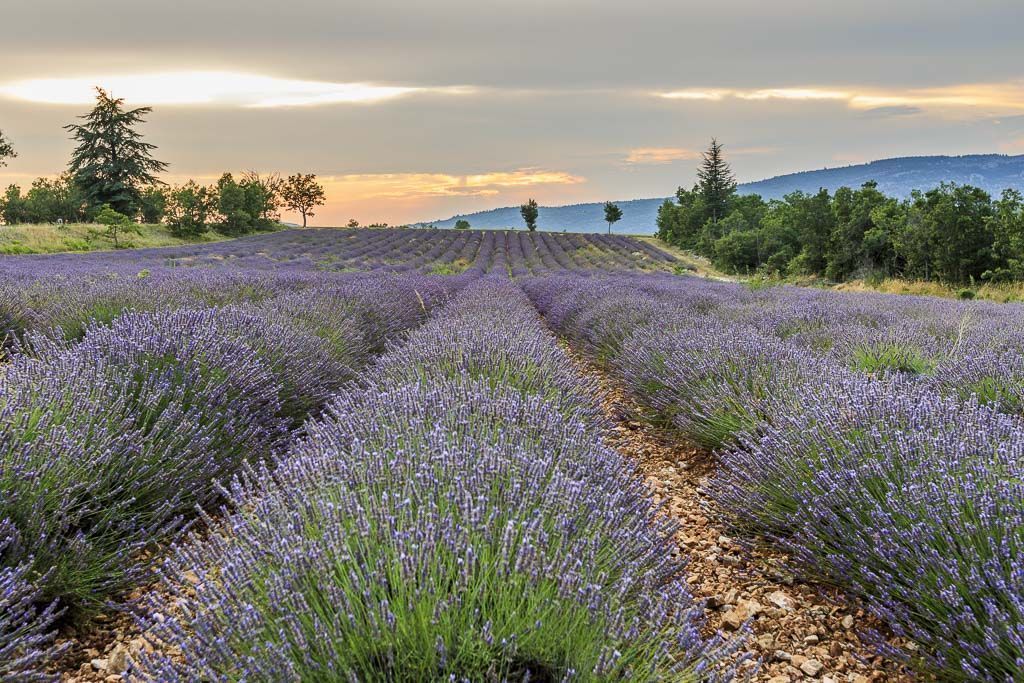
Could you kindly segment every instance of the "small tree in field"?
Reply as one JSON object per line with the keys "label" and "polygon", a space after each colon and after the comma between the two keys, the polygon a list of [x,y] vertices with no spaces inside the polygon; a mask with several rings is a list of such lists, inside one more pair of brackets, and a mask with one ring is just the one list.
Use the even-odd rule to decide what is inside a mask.
{"label": "small tree in field", "polygon": [[3,167],[7,165],[7,159],[11,159],[17,157],[17,154],[9,141],[4,136],[3,132],[0,130],[0,167]]}
{"label": "small tree in field", "polygon": [[471,228],[469,221],[464,219],[460,219],[455,222],[454,228],[458,230],[467,230]]}
{"label": "small tree in field", "polygon": [[316,176],[312,174],[298,174],[290,176],[284,181],[281,192],[286,208],[301,213],[303,220],[303,228],[307,227],[307,218],[315,215],[312,210],[314,207],[324,205],[326,198],[324,188],[316,182]]}
{"label": "small tree in field", "polygon": [[114,248],[118,249],[129,244],[120,241],[126,233],[141,235],[141,228],[127,216],[114,210],[109,204],[105,204],[95,218],[96,223],[106,226],[103,230],[89,230],[90,238],[101,238],[110,240],[113,244]]}
{"label": "small tree in field", "polygon": [[536,230],[539,211],[537,202],[531,198],[526,204],[521,205],[520,210],[528,231],[532,232]]}
{"label": "small tree in field", "polygon": [[623,215],[622,210],[615,204],[609,201],[604,204],[604,212],[605,220],[608,224],[608,234],[611,234],[611,229],[613,224],[621,219]]}

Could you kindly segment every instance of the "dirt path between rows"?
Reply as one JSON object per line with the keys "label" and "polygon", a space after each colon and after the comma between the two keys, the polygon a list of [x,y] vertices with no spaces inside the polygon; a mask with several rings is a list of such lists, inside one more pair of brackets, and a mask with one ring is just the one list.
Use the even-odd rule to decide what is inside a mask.
{"label": "dirt path between rows", "polygon": [[585,373],[593,377],[602,390],[602,409],[612,425],[605,442],[636,463],[658,502],[666,502],[666,511],[680,522],[679,545],[688,560],[688,582],[695,598],[707,600],[708,631],[734,632],[750,618],[753,632],[745,650],[762,662],[752,680],[771,683],[817,680],[827,683],[914,680],[893,663],[884,660],[858,639],[857,630],[879,626],[861,610],[849,609],[841,596],[795,579],[785,568],[786,555],[765,550],[746,551],[726,535],[721,527],[705,513],[702,486],[715,467],[713,456],[687,445],[641,419],[642,408],[604,373],[574,355]]}

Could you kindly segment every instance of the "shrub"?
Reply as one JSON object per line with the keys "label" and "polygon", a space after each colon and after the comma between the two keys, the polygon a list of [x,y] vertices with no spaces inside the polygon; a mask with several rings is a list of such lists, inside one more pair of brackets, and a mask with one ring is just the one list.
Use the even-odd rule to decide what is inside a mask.
{"label": "shrub", "polygon": [[788,402],[802,385],[815,380],[822,364],[813,357],[785,344],[766,339],[750,329],[725,326],[710,319],[695,318],[689,324],[666,331],[655,325],[640,329],[623,343],[628,352],[620,354],[613,364],[614,370],[631,390],[663,420],[703,447],[713,450],[729,443],[741,433],[755,429],[772,418],[777,403]]}
{"label": "shrub", "polygon": [[[43,669],[63,648],[54,646],[55,633],[52,629],[53,622],[59,614],[54,603],[40,611],[36,605],[39,600],[39,592],[26,580],[27,567],[0,567],[0,681],[23,683],[56,681],[58,676],[43,673]],[[7,522],[0,519],[0,559],[12,541],[11,530]]]}
{"label": "shrub", "polygon": [[40,359],[18,358],[6,369],[0,391],[0,488],[6,493],[0,503],[0,518],[10,518],[18,536],[4,558],[8,567],[27,563],[44,578],[40,585],[44,598],[62,597],[70,607],[90,608],[134,581],[141,570],[141,552],[164,539],[181,524],[181,516],[216,499],[215,480],[230,476],[245,459],[269,457],[287,433],[280,416],[280,381],[254,356],[253,347],[223,334],[214,310],[159,314],[128,314],[109,328],[94,328],[74,347],[64,348],[57,342],[36,338],[33,347]]}
{"label": "shrub", "polygon": [[723,466],[710,487],[722,516],[739,527],[767,534],[772,541],[791,551],[809,574],[846,587],[897,634],[918,643],[921,655],[903,654],[916,666],[944,681],[1006,681],[1019,674],[1024,651],[1021,635],[1024,613],[1024,576],[1019,569],[1024,552],[1024,469],[1024,432],[1019,421],[970,402],[944,398],[909,385],[891,385],[851,376],[844,381],[829,379],[803,392],[799,410],[785,411],[762,433],[722,456]]}
{"label": "shrub", "polygon": [[[601,445],[585,384],[569,387],[551,403],[546,387],[518,374],[520,369],[558,375],[565,360],[514,287],[489,283],[456,299],[383,363],[366,377],[362,393],[339,397],[277,469],[251,468],[231,488],[232,515],[219,532],[181,548],[164,570],[172,592],[184,587],[190,571],[199,575],[199,587],[181,619],[151,625],[164,642],[182,651],[184,659],[142,654],[141,680],[312,680],[337,677],[364,680],[550,680],[633,677],[713,680],[731,675],[728,659],[736,642],[705,641],[700,634],[700,611],[687,592],[671,538],[675,528],[657,510],[629,464]],[[438,327],[451,331],[446,357],[440,354]],[[477,327],[496,329],[494,334],[478,336]],[[397,371],[403,354],[411,368]],[[462,354],[467,339],[475,350]]]}

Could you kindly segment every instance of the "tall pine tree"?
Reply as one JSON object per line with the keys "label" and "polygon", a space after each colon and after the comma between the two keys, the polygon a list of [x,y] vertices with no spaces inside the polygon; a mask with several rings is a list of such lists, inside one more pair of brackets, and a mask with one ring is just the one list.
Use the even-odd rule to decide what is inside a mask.
{"label": "tall pine tree", "polygon": [[713,138],[708,149],[703,155],[703,160],[698,170],[698,185],[700,194],[704,201],[707,218],[715,222],[727,216],[730,201],[736,193],[736,181],[730,167],[724,158],[722,146]]}
{"label": "tall pine tree", "polygon": [[97,103],[91,112],[81,117],[83,124],[70,124],[64,127],[78,144],[72,154],[69,169],[92,207],[108,205],[117,212],[131,216],[138,212],[142,187],[161,183],[154,175],[167,169],[167,164],[154,159],[151,155],[156,146],[145,142],[135,128],[153,110],[149,107],[125,110],[123,99],[111,97],[103,88],[97,88]]}

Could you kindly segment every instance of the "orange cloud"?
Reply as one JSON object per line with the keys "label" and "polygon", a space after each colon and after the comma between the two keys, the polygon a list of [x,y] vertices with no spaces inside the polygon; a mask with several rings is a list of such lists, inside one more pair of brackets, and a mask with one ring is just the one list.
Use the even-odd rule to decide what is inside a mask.
{"label": "orange cloud", "polygon": [[658,97],[672,100],[721,101],[729,98],[752,101],[829,101],[842,102],[851,108],[864,110],[885,107],[913,107],[933,109],[985,108],[1003,111],[1024,111],[1024,81],[1011,81],[1003,83],[983,83],[907,89],[859,87],[830,88],[808,87],[752,89],[685,89],[653,93]]}
{"label": "orange cloud", "polygon": [[333,194],[360,199],[388,199],[411,200],[433,197],[464,197],[497,195],[506,190],[543,185],[571,185],[585,182],[585,178],[565,172],[530,168],[507,172],[495,172],[467,175],[455,175],[439,173],[352,174],[337,176],[326,176],[321,179],[329,195]]}
{"label": "orange cloud", "polygon": [[[625,159],[625,163],[637,165],[646,165],[665,164],[681,160],[699,160],[702,156],[702,152],[683,148],[667,147],[632,148]],[[777,152],[777,148],[764,146],[762,147],[744,147],[730,148],[726,151],[733,156],[745,155],[770,154]]]}
{"label": "orange cloud", "polygon": [[699,152],[682,148],[666,147],[647,147],[631,149],[625,161],[630,164],[664,164],[679,160],[695,160],[701,157]]}

